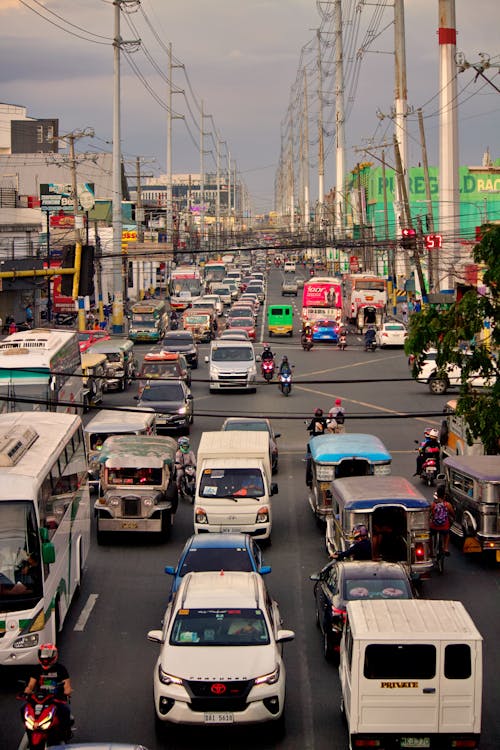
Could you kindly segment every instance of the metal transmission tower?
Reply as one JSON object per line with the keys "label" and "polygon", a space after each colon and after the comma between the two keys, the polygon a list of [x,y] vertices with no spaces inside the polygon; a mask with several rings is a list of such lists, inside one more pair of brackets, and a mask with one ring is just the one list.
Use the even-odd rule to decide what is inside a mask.
{"label": "metal transmission tower", "polygon": [[113,288],[114,292],[113,313],[113,333],[122,333],[124,328],[123,303],[127,296],[127,273],[128,269],[126,255],[122,258],[122,176],[121,143],[120,90],[120,53],[122,49],[131,52],[135,51],[140,44],[140,40],[128,41],[122,40],[120,32],[120,13],[122,9],[126,12],[133,12],[140,6],[140,0],[113,0],[114,12],[114,36],[113,40],[114,60],[113,115],[113,191],[112,214],[113,238]]}

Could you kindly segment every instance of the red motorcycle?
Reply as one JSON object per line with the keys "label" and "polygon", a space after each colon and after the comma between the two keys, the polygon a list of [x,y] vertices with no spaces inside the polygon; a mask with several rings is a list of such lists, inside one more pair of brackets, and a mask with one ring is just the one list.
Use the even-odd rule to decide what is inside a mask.
{"label": "red motorcycle", "polygon": [[44,750],[51,746],[67,742],[71,737],[71,731],[66,729],[61,725],[60,716],[58,709],[60,704],[66,704],[66,701],[46,692],[40,692],[31,694],[22,694],[18,696],[19,700],[26,701],[21,713],[23,721],[25,726],[29,750]]}
{"label": "red motorcycle", "polygon": [[274,375],[275,368],[275,364],[274,359],[268,359],[262,360],[261,367],[261,372],[264,379],[269,383],[272,379]]}

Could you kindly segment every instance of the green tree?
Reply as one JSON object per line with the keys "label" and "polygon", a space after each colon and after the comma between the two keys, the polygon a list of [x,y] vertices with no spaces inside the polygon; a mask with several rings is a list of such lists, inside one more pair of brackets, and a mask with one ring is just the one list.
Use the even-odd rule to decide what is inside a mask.
{"label": "green tree", "polygon": [[[500,448],[500,383],[499,379],[500,307],[500,226],[487,225],[483,228],[483,238],[473,249],[473,259],[482,270],[482,281],[478,288],[466,292],[461,299],[446,310],[426,309],[411,317],[405,352],[415,356],[413,375],[417,374],[423,351],[431,347],[437,348],[437,368],[443,371],[448,364],[457,364],[461,369],[461,384],[457,405],[457,414],[462,415],[468,424],[468,438],[472,443],[472,437],[480,437],[488,454],[498,453]],[[467,384],[473,372],[489,379],[491,386],[486,389],[474,390]]]}

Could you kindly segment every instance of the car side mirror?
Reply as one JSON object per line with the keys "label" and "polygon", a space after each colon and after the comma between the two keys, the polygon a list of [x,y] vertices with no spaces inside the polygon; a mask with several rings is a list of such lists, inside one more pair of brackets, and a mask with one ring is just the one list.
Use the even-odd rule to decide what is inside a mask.
{"label": "car side mirror", "polygon": [[176,574],[176,570],[174,566],[166,566],[164,570],[165,573],[170,575],[174,575]]}
{"label": "car side mirror", "polygon": [[281,437],[281,433],[276,433],[275,432],[274,437],[277,438]]}
{"label": "car side mirror", "polygon": [[313,581],[317,581],[321,580],[320,574],[318,573],[314,573],[309,576],[309,579]]}
{"label": "car side mirror", "polygon": [[261,355],[256,355],[256,362],[261,362]]}
{"label": "car side mirror", "polygon": [[264,565],[260,567],[259,572],[261,575],[265,575],[270,573],[272,569],[271,566],[268,565]]}
{"label": "car side mirror", "polygon": [[207,356],[206,355],[204,359],[205,363],[207,363],[208,365],[209,361],[209,357]]}
{"label": "car side mirror", "polygon": [[270,486],[270,492],[271,496],[277,494],[278,494],[278,484],[273,482]]}
{"label": "car side mirror", "polygon": [[188,399],[186,400],[193,400],[193,395],[191,394],[187,394],[186,398]]}
{"label": "car side mirror", "polygon": [[139,400],[139,396],[137,395],[136,394],[133,398],[135,399],[133,400]]}

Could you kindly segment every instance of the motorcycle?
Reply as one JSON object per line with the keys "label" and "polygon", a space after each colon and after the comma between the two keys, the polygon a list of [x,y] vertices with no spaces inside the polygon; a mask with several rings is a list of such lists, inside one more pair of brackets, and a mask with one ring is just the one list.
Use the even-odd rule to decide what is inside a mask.
{"label": "motorcycle", "polygon": [[342,333],[342,334],[339,335],[337,346],[339,350],[345,350],[347,345],[346,335]]}
{"label": "motorcycle", "polygon": [[273,359],[268,359],[266,360],[262,360],[261,367],[261,372],[264,379],[268,382],[270,382],[274,376],[275,364]]}
{"label": "motorcycle", "polygon": [[22,693],[18,696],[19,700],[26,701],[21,713],[27,736],[29,750],[45,750],[50,746],[68,742],[71,738],[72,732],[66,730],[62,727],[57,709],[59,704],[65,704],[66,701],[58,698],[54,695],[43,691],[31,694]]}
{"label": "motorcycle", "polygon": [[53,316],[54,324],[62,326],[72,326],[76,324],[77,318],[77,313],[57,313]]}
{"label": "motorcycle", "polygon": [[170,330],[174,331],[178,330],[179,325],[178,318],[176,317],[171,317],[170,320]]}
{"label": "motorcycle", "polygon": [[196,470],[194,466],[189,465],[184,467],[180,483],[180,496],[183,501],[187,501],[191,504],[194,503],[196,480]]}
{"label": "motorcycle", "polygon": [[[428,485],[429,487],[434,485],[437,479],[439,472],[439,447],[430,447],[422,453],[422,446],[418,450],[422,456],[423,454],[423,459],[421,465],[419,474],[421,481]],[[419,441],[415,439],[415,443],[419,444]]]}
{"label": "motorcycle", "polygon": [[309,337],[304,334],[301,337],[301,344],[304,351],[310,351],[313,347],[313,343],[311,337]]}
{"label": "motorcycle", "polygon": [[375,336],[369,338],[365,336],[364,345],[365,352],[370,351],[375,351],[377,347]]}
{"label": "motorcycle", "polygon": [[279,388],[281,392],[284,396],[288,396],[291,392],[292,386],[292,375],[291,371],[280,373],[279,378]]}

